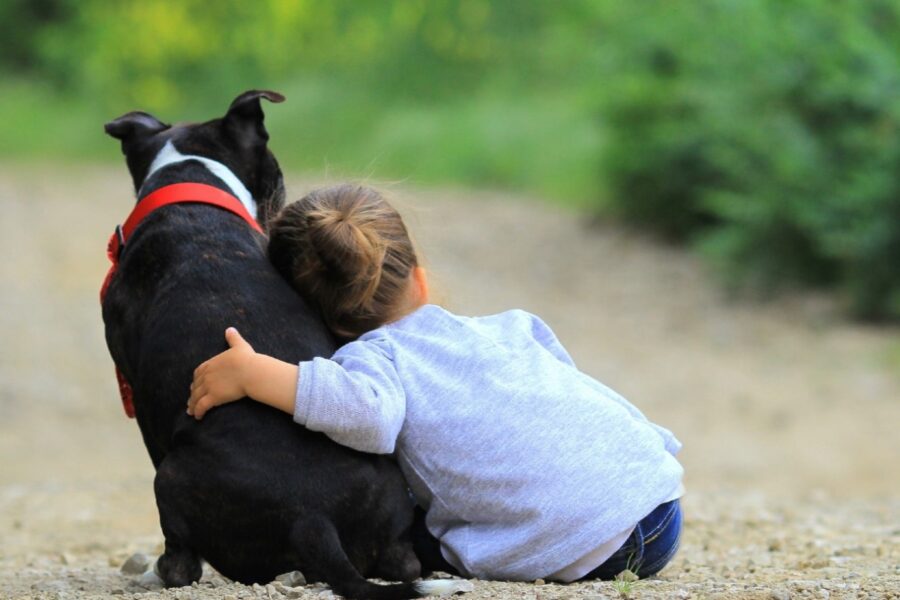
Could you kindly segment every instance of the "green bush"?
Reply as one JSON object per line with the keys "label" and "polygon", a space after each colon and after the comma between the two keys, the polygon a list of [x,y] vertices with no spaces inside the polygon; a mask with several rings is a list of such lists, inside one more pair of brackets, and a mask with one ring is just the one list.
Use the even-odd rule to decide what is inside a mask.
{"label": "green bush", "polygon": [[0,6],[0,31],[8,46],[0,58],[0,112],[9,126],[0,130],[0,156],[118,157],[99,127],[104,120],[136,108],[157,112],[161,118],[204,118],[223,110],[226,99],[251,86],[284,90],[290,101],[268,112],[273,146],[287,168],[423,182],[448,182],[524,190],[609,212],[680,242],[693,244],[715,264],[730,287],[768,291],[793,284],[841,288],[856,315],[900,320],[900,154],[900,0],[724,0],[613,2],[590,0],[369,0],[261,0],[257,2],[189,0],[10,0]]}
{"label": "green bush", "polygon": [[694,242],[719,266],[730,285],[759,288],[801,284],[841,286],[855,314],[869,318],[900,318],[900,89],[900,65],[895,27],[900,20],[900,6],[895,2],[824,3],[813,1],[785,3],[773,0],[742,3],[704,2],[670,15],[665,27],[631,18],[632,28],[620,35],[640,42],[620,63],[629,65],[614,82],[602,110],[608,121],[610,140],[601,168],[609,183],[613,208],[626,219],[649,226],[671,238]]}

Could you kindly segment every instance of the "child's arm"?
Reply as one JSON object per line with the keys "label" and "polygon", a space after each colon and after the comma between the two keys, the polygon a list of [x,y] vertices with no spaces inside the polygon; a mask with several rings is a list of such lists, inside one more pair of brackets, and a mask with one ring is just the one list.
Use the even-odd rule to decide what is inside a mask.
{"label": "child's arm", "polygon": [[249,396],[254,399],[288,413],[293,414],[296,392],[298,366],[284,362],[263,354],[256,353],[234,328],[227,328],[225,336],[230,348],[202,364],[195,370],[187,412],[199,420],[211,408]]}
{"label": "child's arm", "polygon": [[368,339],[351,342],[339,349],[331,359],[317,358],[300,364],[294,420],[311,430],[322,432],[338,443],[365,452],[384,454],[392,453],[406,417],[406,396],[392,358],[392,351],[386,339]]}
{"label": "child's arm", "polygon": [[232,327],[225,332],[230,349],[205,362],[196,370],[187,412],[199,420],[210,408],[246,397],[262,402],[293,415],[295,421],[311,430],[323,432],[336,442],[364,452],[377,453],[391,453],[405,418],[405,396],[393,365],[378,342],[351,342],[339,350],[332,359],[319,358],[293,365],[256,352]]}

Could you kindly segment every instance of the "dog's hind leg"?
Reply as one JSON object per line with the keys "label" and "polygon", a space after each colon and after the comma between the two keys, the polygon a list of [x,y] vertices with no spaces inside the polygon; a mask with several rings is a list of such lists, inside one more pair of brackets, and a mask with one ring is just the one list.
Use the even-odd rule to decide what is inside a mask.
{"label": "dog's hind leg", "polygon": [[421,565],[413,549],[412,543],[408,541],[398,540],[387,547],[379,550],[379,556],[373,572],[377,577],[390,581],[397,581],[410,582],[418,578],[421,572]]}
{"label": "dog's hind leg", "polygon": [[330,585],[335,593],[350,599],[399,600],[422,596],[410,583],[395,585],[381,586],[367,581],[352,564],[343,548],[337,531],[331,521],[324,517],[311,516],[302,519],[295,523],[290,534],[290,540],[300,559],[300,569],[309,581],[322,581]]}
{"label": "dog's hind leg", "polygon": [[176,478],[172,469],[164,462],[157,471],[154,486],[162,531],[165,538],[165,551],[157,560],[155,571],[163,581],[166,587],[179,587],[189,585],[202,577],[202,564],[199,556],[189,545],[189,528],[176,503],[177,495]]}
{"label": "dog's hind leg", "polygon": [[352,564],[345,552],[333,523],[324,517],[311,516],[300,520],[294,524],[290,534],[290,540],[300,560],[300,569],[306,576],[308,581],[323,581],[331,586],[334,592],[349,599],[360,600],[404,600],[431,595],[443,596],[472,590],[472,585],[469,581],[449,580],[426,581],[379,585],[366,580]]}
{"label": "dog's hind leg", "polygon": [[165,552],[159,558],[156,565],[156,570],[166,587],[178,587],[187,586],[201,578],[202,574],[202,564],[197,554],[188,548],[177,543],[172,543],[167,536],[165,544]]}

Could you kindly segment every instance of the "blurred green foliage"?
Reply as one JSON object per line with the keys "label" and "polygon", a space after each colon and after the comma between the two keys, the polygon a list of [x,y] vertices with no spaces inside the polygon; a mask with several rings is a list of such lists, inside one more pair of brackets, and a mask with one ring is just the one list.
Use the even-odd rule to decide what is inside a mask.
{"label": "blurred green foliage", "polygon": [[164,120],[172,116],[202,118],[221,113],[235,94],[252,87],[282,90],[290,101],[267,112],[274,148],[285,166],[310,170],[515,188],[586,205],[697,247],[717,265],[729,286],[769,291],[785,285],[828,285],[843,291],[855,315],[900,320],[900,156],[898,125],[900,106],[900,0],[699,0],[689,3],[652,0],[630,3],[599,0],[258,0],[254,2],[190,0],[6,0],[0,6],[0,116],[0,156],[111,157],[118,151],[98,133],[101,122],[131,109],[149,110]]}
{"label": "blurred green foliage", "polygon": [[616,46],[621,73],[605,98],[604,113],[612,133],[602,162],[616,209],[624,216],[676,239],[695,242],[718,265],[728,284],[765,289],[784,284],[834,285],[843,288],[854,312],[862,317],[900,317],[900,96],[900,37],[900,5],[896,2],[823,2],[816,0],[773,2],[705,2],[705,10],[671,11],[665,19],[623,20],[620,33],[633,44]]}

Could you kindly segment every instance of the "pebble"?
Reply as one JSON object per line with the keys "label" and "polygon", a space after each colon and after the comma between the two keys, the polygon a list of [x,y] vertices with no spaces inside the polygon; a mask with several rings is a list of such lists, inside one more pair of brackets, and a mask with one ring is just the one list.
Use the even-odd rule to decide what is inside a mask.
{"label": "pebble", "polygon": [[634,573],[630,570],[626,569],[618,574],[615,579],[619,581],[632,582],[638,581],[639,577]]}
{"label": "pebble", "polygon": [[274,585],[275,585],[276,590],[284,596],[288,598],[294,599],[299,598],[304,595],[304,591],[302,587],[292,588],[284,585],[277,581]]}
{"label": "pebble", "polygon": [[135,553],[130,557],[121,565],[120,570],[123,574],[136,575],[142,574],[147,571],[151,564],[153,559],[146,554],[140,553]]}
{"label": "pebble", "polygon": [[306,585],[306,579],[302,572],[294,570],[277,576],[274,580],[288,587],[298,587]]}

